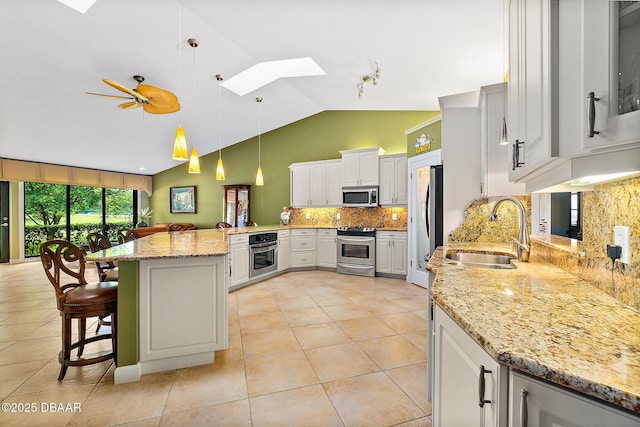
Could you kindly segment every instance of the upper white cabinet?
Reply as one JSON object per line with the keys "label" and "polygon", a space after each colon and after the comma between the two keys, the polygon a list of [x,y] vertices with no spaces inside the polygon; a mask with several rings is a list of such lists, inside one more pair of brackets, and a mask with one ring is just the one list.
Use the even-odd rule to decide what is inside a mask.
{"label": "upper white cabinet", "polygon": [[390,205],[406,205],[408,202],[408,195],[407,158],[407,154],[397,154],[395,155],[385,155],[379,157],[379,175],[380,183],[379,202],[381,206]]}
{"label": "upper white cabinet", "polygon": [[557,28],[558,2],[551,0],[512,0],[509,4],[509,78],[508,119],[510,135],[509,157],[510,161],[509,174],[510,180],[519,180],[558,157],[557,112]]}
{"label": "upper white cabinet", "polygon": [[342,158],[342,186],[375,186],[379,185],[379,156],[385,153],[383,148],[377,147],[375,148],[349,150],[341,150]]}
{"label": "upper white cabinet", "polygon": [[481,138],[480,165],[481,195],[485,197],[512,195],[520,195],[526,193],[525,185],[521,183],[514,183],[509,181],[508,145],[499,145],[499,139],[503,118],[506,114],[506,106],[507,88],[505,82],[481,87],[478,104],[480,111],[480,134]]}
{"label": "upper white cabinet", "polygon": [[481,346],[477,343],[438,306],[435,306],[434,319],[435,324],[434,353],[435,372],[433,402],[433,427],[464,426],[505,426],[507,415],[507,391],[508,369],[499,364],[488,355]]}
{"label": "upper white cabinet", "polygon": [[567,2],[560,1],[560,65],[559,69],[560,81],[560,150],[562,156],[573,156],[640,145],[640,2],[608,2],[593,0],[574,0]]}
{"label": "upper white cabinet", "polygon": [[337,206],[341,205],[341,160],[329,160],[325,161],[298,163],[290,164],[290,185],[291,205],[295,207],[330,206]]}
{"label": "upper white cabinet", "polygon": [[565,426],[598,427],[603,426],[614,427],[632,426],[636,427],[640,425],[640,419],[619,410],[583,397],[575,393],[512,371],[510,375],[509,420],[509,427],[544,426]]}

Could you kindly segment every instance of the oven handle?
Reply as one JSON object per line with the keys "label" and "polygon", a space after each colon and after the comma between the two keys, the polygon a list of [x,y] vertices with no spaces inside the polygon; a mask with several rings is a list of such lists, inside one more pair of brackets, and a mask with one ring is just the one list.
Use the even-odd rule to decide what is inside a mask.
{"label": "oven handle", "polygon": [[350,268],[355,269],[371,269],[372,267],[372,265],[359,265],[353,264],[337,263],[341,266]]}
{"label": "oven handle", "polygon": [[251,250],[252,249],[257,249],[273,247],[277,247],[277,243],[275,242],[268,242],[264,243],[254,244],[250,245]]}
{"label": "oven handle", "polygon": [[375,241],[375,237],[359,236],[349,236],[339,235],[339,237],[340,243],[345,242],[354,242],[358,243],[367,242],[371,242]]}

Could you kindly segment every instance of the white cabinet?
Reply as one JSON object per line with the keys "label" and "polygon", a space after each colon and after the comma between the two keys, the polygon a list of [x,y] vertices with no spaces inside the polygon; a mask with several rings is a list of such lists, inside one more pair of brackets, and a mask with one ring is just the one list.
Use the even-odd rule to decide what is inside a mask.
{"label": "white cabinet", "polygon": [[516,427],[537,426],[544,427],[572,427],[576,426],[585,427],[606,427],[640,426],[640,417],[631,415],[614,408],[583,397],[575,393],[551,384],[512,371],[510,375],[509,418],[509,427]]}
{"label": "white cabinet", "polygon": [[250,257],[249,248],[249,234],[239,234],[237,235],[228,235],[229,249],[229,255],[230,275],[229,288],[243,284],[249,280]]}
{"label": "white cabinet", "polygon": [[290,266],[291,242],[290,230],[278,230],[277,234],[278,236],[277,271],[287,270]]}
{"label": "white cabinet", "polygon": [[340,160],[323,161],[298,163],[290,164],[290,193],[291,205],[295,207],[326,206],[337,206],[341,205],[341,180],[340,176],[342,168]]}
{"label": "white cabinet", "polygon": [[550,0],[512,0],[509,4],[509,77],[508,121],[510,134],[509,157],[509,180],[518,180],[522,178],[554,160],[558,156],[557,111],[557,45],[557,26],[558,2]]}
{"label": "white cabinet", "polygon": [[480,139],[481,143],[480,160],[481,195],[485,197],[526,194],[525,184],[509,182],[508,144],[503,145],[499,144],[500,131],[506,112],[507,83],[500,83],[481,87],[478,104],[480,111]]}
{"label": "white cabinet", "polygon": [[319,229],[317,232],[317,266],[322,267],[331,268],[335,269],[337,266],[337,235],[335,229]]}
{"label": "white cabinet", "polygon": [[298,268],[302,267],[307,268],[316,266],[316,229],[291,229],[291,257],[290,259],[292,268]]}
{"label": "white cabinet", "polygon": [[406,276],[407,272],[407,232],[378,231],[376,234],[376,273],[383,275]]}
{"label": "white cabinet", "polygon": [[384,154],[384,149],[377,147],[373,148],[350,150],[343,150],[339,152],[342,154],[342,186],[375,186],[379,185],[379,156]]}
{"label": "white cabinet", "polygon": [[379,157],[379,179],[380,183],[379,202],[381,206],[390,205],[406,205],[408,202],[408,187],[407,164],[407,158],[406,154],[399,154],[395,155],[387,155]]}
{"label": "white cabinet", "polygon": [[640,2],[606,2],[594,0],[576,0],[569,2],[560,2],[560,82],[560,126],[561,156],[576,156],[623,146],[640,146]]}
{"label": "white cabinet", "polygon": [[434,356],[435,370],[433,404],[433,427],[464,426],[505,426],[507,418],[507,382],[508,372],[506,367],[499,364],[488,355],[480,346],[437,305],[434,312],[435,332]]}

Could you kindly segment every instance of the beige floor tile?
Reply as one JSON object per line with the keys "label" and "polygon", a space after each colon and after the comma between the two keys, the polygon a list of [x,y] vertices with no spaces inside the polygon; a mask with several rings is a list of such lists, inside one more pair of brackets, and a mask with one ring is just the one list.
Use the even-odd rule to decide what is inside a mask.
{"label": "beige floor tile", "polygon": [[215,352],[215,362],[222,361],[228,362],[226,361],[238,360],[243,359],[244,355],[242,345],[242,340],[240,334],[230,334],[228,338],[229,347],[224,350],[220,350]]}
{"label": "beige floor tile", "polygon": [[190,410],[206,406],[247,398],[247,388],[244,364],[242,360],[225,362],[218,361],[212,364],[176,370],[172,386],[166,404],[165,413]]}
{"label": "beige floor tile", "polygon": [[35,362],[18,363],[2,366],[0,366],[0,400],[3,399],[11,394],[46,364],[46,361],[33,361]]}
{"label": "beige floor tile", "polygon": [[312,308],[308,308],[290,311],[284,311],[283,313],[290,327],[292,327],[330,322],[332,320],[325,312],[322,308],[316,307]]}
{"label": "beige floor tile", "polygon": [[300,350],[300,347],[291,329],[287,328],[283,328],[242,334],[242,342],[245,358],[260,357],[274,354],[290,352]]}
{"label": "beige floor tile", "polygon": [[428,334],[426,330],[423,331],[406,333],[401,335],[404,337],[426,353],[427,351],[428,338]]}
{"label": "beige floor tile", "polygon": [[333,322],[329,322],[327,323],[323,323],[303,326],[292,328],[292,330],[299,342],[302,348],[305,349],[351,342],[351,339]]}
{"label": "beige floor tile", "polygon": [[21,324],[25,323],[46,322],[54,319],[59,318],[59,311],[56,309],[35,309],[31,310],[25,310],[0,314],[0,324],[5,325]]}
{"label": "beige floor tile", "polygon": [[425,309],[421,309],[413,311],[412,312],[418,316],[424,319],[428,319],[428,315],[426,307]]}
{"label": "beige floor tile", "polygon": [[403,423],[399,424],[393,427],[432,427],[432,422],[431,418],[427,417],[422,417],[417,419]]}
{"label": "beige floor tile", "polygon": [[345,425],[350,426],[388,426],[416,419],[425,415],[405,394],[398,386],[382,372],[375,373],[324,383],[323,385],[329,397]]}
{"label": "beige floor tile", "polygon": [[23,339],[31,333],[46,324],[48,322],[38,322],[34,323],[30,323],[15,325],[0,326],[0,342],[14,341]]}
{"label": "beige floor tile", "polygon": [[247,300],[241,299],[238,295],[238,312],[240,316],[244,316],[248,315],[273,312],[278,312],[279,308],[274,298],[270,294],[266,297],[259,297],[254,299],[250,298],[246,299]]}
{"label": "beige floor tile", "polygon": [[331,306],[345,304],[351,304],[354,302],[345,295],[338,293],[331,294],[315,294],[310,296],[316,303],[322,307],[326,307]]}
{"label": "beige floor tile", "polygon": [[17,396],[12,396],[3,401],[6,403],[29,403],[34,405],[35,412],[25,413],[2,413],[0,417],[0,425],[5,426],[65,426],[76,416],[88,410],[85,401],[95,386],[91,385],[71,388],[63,391],[57,390],[53,390],[25,395]]}
{"label": "beige floor tile", "polygon": [[222,427],[226,426],[231,427],[251,426],[251,417],[248,399],[243,399],[214,405],[199,407],[194,409],[184,410],[164,414],[159,425],[162,426],[183,426],[187,427],[198,426],[218,426]]}
{"label": "beige floor tile", "polygon": [[5,365],[17,363],[41,360],[48,360],[57,355],[61,348],[61,337],[51,337],[32,340],[17,341],[0,352],[0,364]]}
{"label": "beige floor tile", "polygon": [[393,302],[407,309],[412,311],[421,310],[426,310],[427,306],[427,298],[426,294],[422,297],[411,296],[392,299]]}
{"label": "beige floor tile", "polygon": [[138,382],[121,384],[105,383],[98,384],[83,404],[83,411],[74,415],[68,426],[86,426],[120,424],[161,416],[169,393],[175,372],[170,371],[143,375]]}
{"label": "beige floor tile", "polygon": [[420,317],[411,312],[404,312],[381,316],[380,315],[379,319],[395,331],[400,334],[419,331],[426,331],[427,327],[426,319]]}
{"label": "beige floor tile", "polygon": [[113,425],[119,427],[155,427],[159,426],[161,421],[161,417],[153,417],[142,420],[139,420]]}
{"label": "beige floor tile", "polygon": [[362,298],[352,298],[356,304],[366,308],[370,311],[376,315],[384,315],[394,313],[405,312],[408,310],[401,306],[386,298],[380,297],[374,297],[369,296]]}
{"label": "beige floor tile", "polygon": [[29,299],[25,300],[21,300],[10,302],[4,302],[0,303],[0,313],[18,312],[35,308],[37,306],[43,302],[41,300],[33,299]]}
{"label": "beige floor tile", "polygon": [[432,405],[427,399],[427,362],[416,364],[385,371],[388,376],[419,406],[426,415],[431,415],[432,411]]}
{"label": "beige floor tile", "polygon": [[316,384],[319,382],[315,373],[308,361],[303,351],[296,352],[258,358],[249,359],[245,361],[248,392],[250,397]]}
{"label": "beige floor tile", "polygon": [[354,340],[356,341],[382,337],[386,336],[395,335],[395,331],[374,317],[364,317],[360,318],[340,321],[336,322],[341,329]]}
{"label": "beige floor tile", "polygon": [[323,307],[326,313],[335,321],[346,320],[364,317],[372,316],[374,314],[366,307],[364,307],[352,302],[352,303],[337,305]]}
{"label": "beige floor tile", "polygon": [[281,297],[275,296],[277,302],[280,310],[285,311],[289,311],[307,308],[317,307],[318,305],[310,296],[306,295],[300,295],[298,296],[293,296]]}
{"label": "beige floor tile", "polygon": [[399,335],[389,336],[390,337],[379,338],[363,341],[357,343],[376,364],[385,370],[417,363],[426,362],[426,353],[419,349],[405,338]]}
{"label": "beige floor tile", "polygon": [[57,357],[54,357],[26,381],[12,394],[13,396],[29,394],[44,391],[55,390],[62,391],[75,388],[79,386],[86,385],[97,384],[113,363],[112,359],[101,363],[89,365],[81,367],[68,367],[65,377],[63,381],[56,381],[60,371],[60,364]]}
{"label": "beige floor tile", "polygon": [[[28,334],[23,337],[23,339],[34,339],[50,337],[60,337],[61,340],[62,332],[62,321],[59,317],[44,324],[40,327]],[[88,328],[89,336],[92,336],[93,332],[95,332],[95,328]],[[77,326],[74,321],[74,335],[75,337],[77,334]]]}
{"label": "beige floor tile", "polygon": [[288,324],[283,313],[278,311],[278,312],[265,313],[243,316],[239,318],[240,329],[242,333],[254,332],[263,330],[283,328],[288,326]]}
{"label": "beige floor tile", "polygon": [[250,398],[252,420],[254,426],[277,427],[285,426],[326,427],[334,426],[341,427],[343,424],[321,385],[313,385],[311,386]]}
{"label": "beige floor tile", "polygon": [[380,368],[354,343],[341,344],[305,350],[308,359],[321,382],[326,382],[338,379],[356,376],[377,371]]}

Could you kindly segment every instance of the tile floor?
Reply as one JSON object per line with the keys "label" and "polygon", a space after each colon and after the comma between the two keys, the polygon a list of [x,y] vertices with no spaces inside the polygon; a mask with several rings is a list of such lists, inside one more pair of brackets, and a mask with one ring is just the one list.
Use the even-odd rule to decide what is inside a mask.
{"label": "tile floor", "polygon": [[[39,262],[12,265],[0,264],[0,400],[14,409],[30,404],[35,413],[0,413],[0,425],[95,426],[117,425],[166,426],[182,425],[257,426],[431,426],[431,403],[426,400],[426,290],[401,280],[340,275],[325,271],[291,272],[229,294],[229,349],[216,353],[215,364],[145,375],[136,383],[114,385],[112,362],[80,368],[70,367],[63,382],[56,381],[59,369],[60,322],[51,285],[47,281]],[[80,404],[80,411],[70,411],[75,403]],[[101,341],[97,346],[108,345],[108,341]]]}

